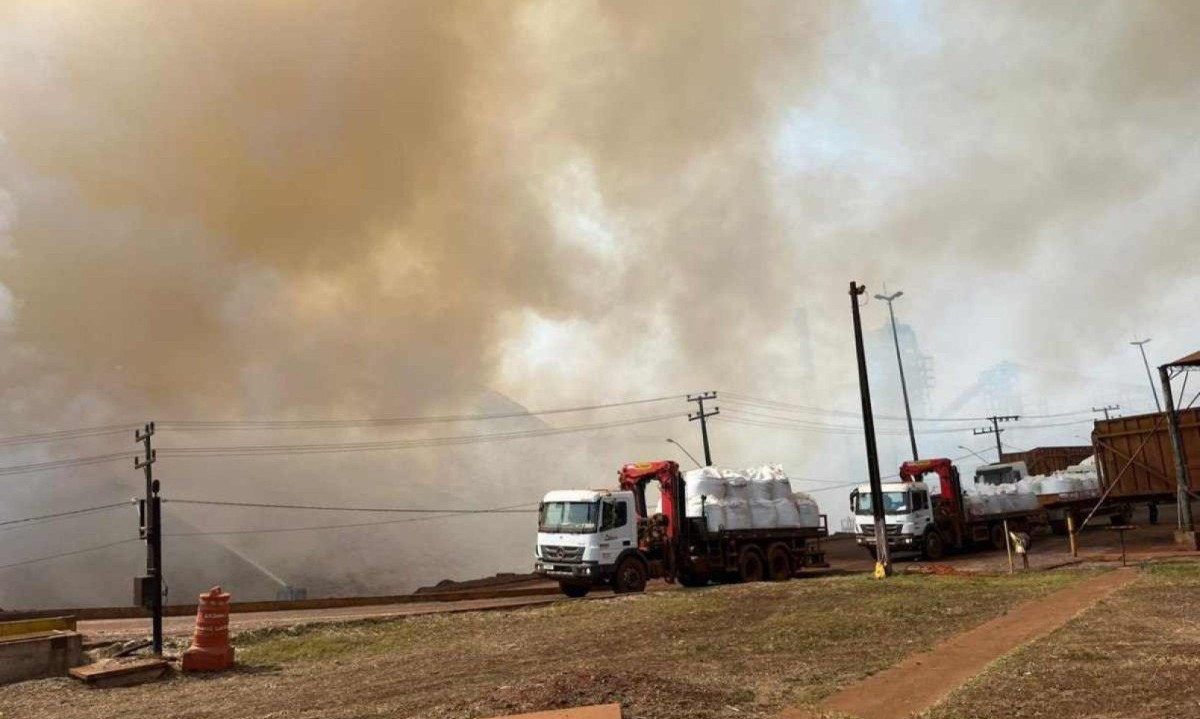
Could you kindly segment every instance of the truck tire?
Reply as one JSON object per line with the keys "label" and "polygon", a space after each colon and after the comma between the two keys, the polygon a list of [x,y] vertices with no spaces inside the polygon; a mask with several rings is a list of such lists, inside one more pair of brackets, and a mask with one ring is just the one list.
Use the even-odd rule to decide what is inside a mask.
{"label": "truck tire", "polygon": [[944,541],[939,532],[935,530],[926,533],[924,540],[924,547],[923,554],[929,560],[936,561],[942,558],[945,553],[945,548]]}
{"label": "truck tire", "polygon": [[767,553],[767,576],[770,581],[786,581],[792,578],[793,572],[791,553],[787,546],[782,543],[777,543],[770,546]]}
{"label": "truck tire", "polygon": [[630,556],[621,561],[616,568],[613,579],[613,593],[636,593],[644,591],[647,579],[647,572],[645,564],[638,557]]}
{"label": "truck tire", "polygon": [[564,582],[560,582],[560,589],[565,596],[573,598],[580,598],[586,596],[590,590],[590,586],[583,584]]}
{"label": "truck tire", "polygon": [[765,564],[762,552],[757,546],[749,545],[742,548],[739,554],[738,563],[738,576],[742,582],[754,582],[763,581],[765,574]]}

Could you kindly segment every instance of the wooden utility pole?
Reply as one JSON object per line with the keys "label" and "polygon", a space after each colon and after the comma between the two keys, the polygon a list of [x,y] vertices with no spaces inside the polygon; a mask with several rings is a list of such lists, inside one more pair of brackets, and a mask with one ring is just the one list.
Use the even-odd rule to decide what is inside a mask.
{"label": "wooden utility pole", "polygon": [[718,392],[710,391],[699,394],[687,396],[687,401],[698,403],[698,411],[688,415],[689,422],[699,420],[702,434],[702,440],[706,466],[712,466],[712,459],[711,455],[706,421],[708,417],[719,415],[719,407],[715,407],[711,412],[706,413],[704,409],[704,400],[715,400]]}
{"label": "wooden utility pole", "polygon": [[1009,415],[1001,416],[995,415],[987,418],[993,425],[989,428],[973,429],[973,435],[981,435],[994,434],[996,438],[997,462],[1002,462],[1002,448],[1000,436],[1003,431],[999,426],[1000,422],[1014,421],[1019,419],[1020,417],[1016,415]]}

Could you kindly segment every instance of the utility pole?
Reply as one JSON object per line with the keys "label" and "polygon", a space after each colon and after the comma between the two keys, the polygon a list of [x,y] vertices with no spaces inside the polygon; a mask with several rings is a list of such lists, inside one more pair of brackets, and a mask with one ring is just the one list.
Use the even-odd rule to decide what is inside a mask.
{"label": "utility pole", "polygon": [[144,456],[135,458],[134,467],[145,471],[145,497],[143,505],[141,535],[147,542],[147,576],[139,579],[140,583],[137,592],[144,607],[148,599],[152,616],[153,652],[158,655],[162,655],[163,635],[163,595],[161,511],[161,501],[159,495],[159,482],[153,479],[152,467],[156,460],[156,450],[152,449],[151,439],[155,432],[155,424],[150,422],[141,430],[135,430],[135,441],[143,445]]}
{"label": "utility pole", "polygon": [[1151,338],[1145,339],[1132,341],[1130,344],[1138,347],[1141,353],[1149,383],[1151,387],[1154,398],[1157,411],[1161,414],[1162,408],[1152,374],[1144,348],[1144,345],[1150,342]]}
{"label": "utility pole", "polygon": [[996,439],[997,458],[997,462],[1002,462],[1002,448],[1000,436],[1003,431],[999,426],[1000,422],[1014,421],[1021,418],[1016,415],[1007,415],[1003,416],[991,416],[986,418],[992,423],[992,427],[972,430],[974,435],[981,435],[994,434]]}
{"label": "utility pole", "polygon": [[1099,408],[1093,407],[1092,410],[1093,412],[1098,413],[1102,412],[1104,415],[1106,421],[1110,419],[1110,411],[1116,411],[1120,409],[1120,405],[1108,405]]}
{"label": "utility pole", "polygon": [[884,295],[878,294],[874,295],[875,299],[887,302],[888,306],[898,366],[908,430],[910,439],[913,461],[917,461],[919,458],[906,382],[893,305],[893,301],[903,295],[903,291],[897,291],[890,295]]}
{"label": "utility pole", "polygon": [[714,400],[718,397],[716,391],[712,391],[694,395],[689,395],[686,401],[698,403],[698,411],[688,415],[689,422],[699,420],[702,434],[702,438],[705,460],[705,466],[712,466],[712,462],[706,421],[708,417],[719,415],[719,407],[715,407],[711,412],[706,413],[704,410],[704,400]]}
{"label": "utility pole", "polygon": [[852,314],[858,370],[868,470],[871,493],[876,544],[876,577],[891,576],[892,570],[887,544],[886,529],[880,473],[875,436],[869,386],[858,299],[866,290],[865,286],[857,285],[856,281],[851,281],[849,290]]}

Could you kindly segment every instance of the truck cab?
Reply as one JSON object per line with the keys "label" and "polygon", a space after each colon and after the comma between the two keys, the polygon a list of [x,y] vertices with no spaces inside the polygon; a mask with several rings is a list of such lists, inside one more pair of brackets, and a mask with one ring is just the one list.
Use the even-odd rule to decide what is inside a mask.
{"label": "truck cab", "polygon": [[974,481],[976,485],[991,485],[996,486],[1008,484],[1015,484],[1029,476],[1029,472],[1026,463],[1022,461],[1017,462],[995,463],[978,467],[975,472]]}
{"label": "truck cab", "polygon": [[586,595],[592,586],[606,584],[611,580],[617,565],[627,555],[638,551],[636,511],[633,492],[602,490],[559,490],[546,493],[539,507],[537,536],[535,550],[535,572],[545,577],[558,580],[563,593],[575,597]]}
{"label": "truck cab", "polygon": [[[940,546],[928,547],[938,541],[929,542],[929,537],[938,533],[929,486],[925,482],[887,482],[881,485],[888,547],[895,551],[911,551],[924,554],[931,547],[940,557]],[[863,484],[851,492],[851,507],[854,514],[856,543],[876,556],[876,543],[873,505],[870,484]]]}

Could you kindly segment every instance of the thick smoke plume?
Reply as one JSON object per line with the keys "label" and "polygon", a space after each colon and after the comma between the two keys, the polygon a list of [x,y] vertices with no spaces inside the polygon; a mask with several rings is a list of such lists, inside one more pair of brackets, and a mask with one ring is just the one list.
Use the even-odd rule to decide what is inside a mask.
{"label": "thick smoke plume", "polygon": [[[0,325],[4,332],[0,426],[9,433],[148,419],[331,418],[497,410],[490,388],[538,407],[719,388],[817,405],[854,406],[846,289],[849,279],[904,286],[903,313],[938,360],[946,404],[982,370],[1006,359],[1110,380],[1138,369],[1113,355],[1133,331],[1154,333],[1164,357],[1190,350],[1197,322],[1184,301],[1193,267],[1178,256],[1197,229],[1195,139],[1197,9],[1189,3],[1016,4],[985,8],[902,3],[546,2],[75,3],[38,1],[0,5]],[[665,453],[664,433],[692,436],[683,421],[591,437],[478,448],[306,460],[187,461],[164,467],[178,487],[218,494],[406,503],[523,501],[549,487],[603,485],[619,463]],[[526,567],[529,521],[498,519],[513,544],[501,558],[454,559],[465,524],[382,528],[306,542],[320,571],[351,587],[394,586],[451,574]],[[783,461],[799,474],[856,478],[862,470],[851,440],[724,425],[720,458],[731,463]],[[13,515],[97,496],[96,482],[128,492],[130,470],[46,474],[9,495]],[[368,432],[351,435],[163,437],[164,445],[394,438],[395,434]],[[296,537],[229,541],[295,568]],[[1050,411],[1109,400],[1089,379],[1047,402]],[[380,545],[406,547],[385,579],[365,580],[382,563]],[[192,522],[227,527],[265,519],[194,513]],[[46,447],[12,452],[8,465],[63,456]],[[535,426],[424,428],[424,437]]]}

